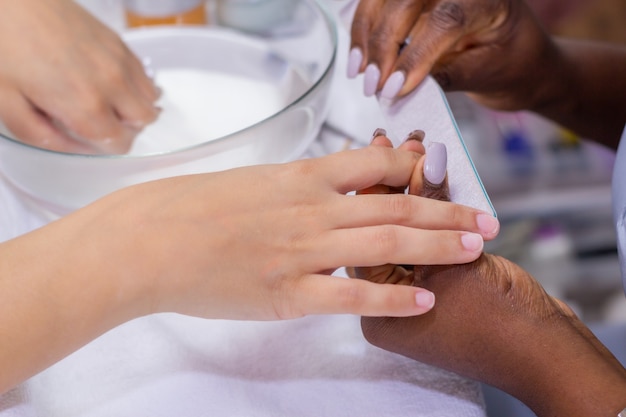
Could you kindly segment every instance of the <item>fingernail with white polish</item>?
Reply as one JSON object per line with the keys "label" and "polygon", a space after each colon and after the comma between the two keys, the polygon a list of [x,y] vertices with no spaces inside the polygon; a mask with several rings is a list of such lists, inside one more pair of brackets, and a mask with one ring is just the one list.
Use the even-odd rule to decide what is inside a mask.
{"label": "fingernail with white polish", "polygon": [[364,83],[364,93],[366,97],[372,96],[377,92],[378,85],[380,78],[380,71],[375,64],[369,64],[366,68],[365,72]]}
{"label": "fingernail with white polish", "polygon": [[360,48],[355,47],[350,50],[348,61],[347,72],[348,78],[354,78],[358,75],[363,59],[363,54]]}
{"label": "fingernail with white polish", "polygon": [[415,294],[415,299],[417,306],[425,308],[429,310],[434,306],[435,302],[435,297],[433,293],[429,291],[425,290],[426,291],[420,291]]}
{"label": "fingernail with white polish", "polygon": [[432,142],[427,149],[424,166],[424,175],[427,181],[434,185],[438,185],[442,184],[446,176],[447,164],[447,149],[444,143],[437,142]]}
{"label": "fingernail with white polish", "polygon": [[405,76],[403,72],[399,71],[394,71],[396,72],[392,73],[385,83],[381,92],[381,97],[389,99],[392,99],[396,97],[402,88],[405,82]]}

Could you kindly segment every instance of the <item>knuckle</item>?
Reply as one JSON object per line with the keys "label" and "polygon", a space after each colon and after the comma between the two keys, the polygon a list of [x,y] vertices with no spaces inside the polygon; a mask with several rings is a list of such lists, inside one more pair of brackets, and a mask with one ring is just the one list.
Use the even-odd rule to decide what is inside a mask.
{"label": "knuckle", "polygon": [[444,69],[440,69],[432,73],[433,77],[442,88],[448,90],[452,88],[453,87],[452,82],[452,80],[450,72]]}
{"label": "knuckle", "polygon": [[354,17],[351,28],[352,38],[356,41],[362,41],[367,38],[367,34],[370,31],[371,23],[370,17],[366,15],[356,14]]}
{"label": "knuckle", "polygon": [[449,221],[454,225],[458,226],[463,224],[466,218],[467,208],[463,206],[455,204],[450,205],[451,209],[449,215],[447,216]]}
{"label": "knuckle", "polygon": [[339,303],[344,311],[356,312],[360,311],[364,304],[365,295],[363,290],[360,285],[348,285],[341,289],[337,294]]}
{"label": "knuckle", "polygon": [[407,74],[414,72],[416,68],[420,68],[424,63],[428,61],[427,57],[435,50],[435,47],[430,39],[425,39],[418,44],[414,43],[411,44],[402,51],[400,58],[397,64],[397,69]]}
{"label": "knuckle", "polygon": [[[309,178],[315,178],[317,174],[317,166],[314,159],[303,159],[287,165],[285,170],[281,171],[284,173],[284,178],[300,178],[304,179]],[[277,172],[276,174],[280,176],[281,172]]]}
{"label": "knuckle", "polygon": [[387,196],[387,213],[396,221],[404,224],[406,222],[412,218],[413,210],[412,199],[407,197],[403,194],[393,194]]}
{"label": "knuckle", "polygon": [[390,43],[394,43],[394,33],[393,28],[385,25],[381,25],[383,26],[376,27],[372,32],[368,40],[368,46],[372,51],[376,51],[381,52],[385,50]]}
{"label": "knuckle", "polygon": [[378,169],[382,172],[386,171],[397,162],[397,156],[393,149],[385,147],[379,146],[370,146],[365,148],[371,160],[371,167]]}
{"label": "knuckle", "polygon": [[434,26],[444,31],[463,28],[466,24],[467,21],[465,12],[463,7],[457,3],[450,1],[438,4],[433,11],[431,15],[431,21]]}
{"label": "knuckle", "polygon": [[380,255],[384,257],[387,257],[395,253],[398,248],[399,244],[399,239],[396,228],[390,225],[384,225],[374,229],[373,236],[374,245]]}

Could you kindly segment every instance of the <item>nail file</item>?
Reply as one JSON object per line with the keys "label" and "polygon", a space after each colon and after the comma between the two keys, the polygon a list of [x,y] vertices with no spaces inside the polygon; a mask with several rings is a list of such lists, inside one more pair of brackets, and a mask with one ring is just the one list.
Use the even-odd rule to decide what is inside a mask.
{"label": "nail file", "polygon": [[413,130],[423,130],[426,134],[424,144],[427,150],[430,142],[440,142],[446,144],[448,157],[447,173],[451,200],[456,203],[473,207],[495,215],[496,213],[467,149],[443,91],[432,77],[428,76],[413,92],[400,98],[390,100],[379,97],[378,99],[384,118],[387,123],[386,129],[395,146]]}

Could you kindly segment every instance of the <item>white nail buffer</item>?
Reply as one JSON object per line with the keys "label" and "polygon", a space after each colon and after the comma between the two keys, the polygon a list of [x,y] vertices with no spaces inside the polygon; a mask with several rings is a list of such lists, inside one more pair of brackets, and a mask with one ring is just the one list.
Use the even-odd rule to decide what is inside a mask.
{"label": "white nail buffer", "polygon": [[427,150],[429,142],[442,142],[447,146],[448,162],[447,169],[451,200],[456,203],[473,207],[495,215],[495,211],[472,161],[458,128],[445,96],[440,87],[432,77],[428,76],[417,89],[406,96],[392,100],[379,98],[379,103],[384,117],[388,124],[386,128],[389,136],[397,146],[397,140],[404,138],[413,130],[423,130],[426,134],[424,144]]}

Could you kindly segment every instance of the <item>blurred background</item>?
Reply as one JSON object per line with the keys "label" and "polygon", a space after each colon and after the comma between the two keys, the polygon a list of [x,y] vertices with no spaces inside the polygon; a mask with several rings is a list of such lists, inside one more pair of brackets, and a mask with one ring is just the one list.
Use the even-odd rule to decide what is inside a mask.
{"label": "blurred background", "polygon": [[[549,292],[568,301],[586,322],[626,321],[626,302],[621,284],[612,214],[610,186],[614,156],[613,151],[597,145],[532,114],[491,112],[473,105],[461,94],[449,94],[451,105],[481,177],[504,226],[502,234],[489,249],[516,261],[532,272],[544,285]],[[626,0],[527,0],[548,30],[556,35],[626,44]]]}

